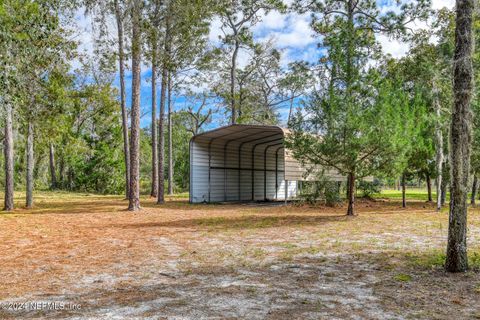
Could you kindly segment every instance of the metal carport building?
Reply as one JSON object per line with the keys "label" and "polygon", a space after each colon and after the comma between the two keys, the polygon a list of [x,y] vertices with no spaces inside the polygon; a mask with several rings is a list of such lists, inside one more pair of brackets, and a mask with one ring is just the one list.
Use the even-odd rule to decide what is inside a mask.
{"label": "metal carport building", "polygon": [[[190,203],[215,202],[242,201],[264,201],[285,200],[294,197],[297,193],[299,181],[311,179],[305,177],[305,169],[292,156],[288,149],[284,147],[284,138],[288,130],[275,126],[253,125],[244,125],[236,124],[223,127],[196,135],[190,141]],[[344,180],[343,177],[329,171],[328,176],[334,180]]]}

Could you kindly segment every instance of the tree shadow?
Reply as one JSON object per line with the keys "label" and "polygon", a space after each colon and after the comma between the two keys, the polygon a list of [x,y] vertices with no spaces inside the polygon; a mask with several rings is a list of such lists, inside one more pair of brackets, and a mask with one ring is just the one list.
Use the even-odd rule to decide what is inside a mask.
{"label": "tree shadow", "polygon": [[[409,259],[402,254],[395,256],[387,252],[345,254],[331,257],[297,257],[287,261],[276,259],[266,264],[252,265],[239,265],[234,268],[224,266],[221,261],[211,265],[192,268],[186,272],[179,270],[171,275],[162,272],[150,273],[151,277],[137,278],[124,282],[119,276],[113,284],[97,280],[87,287],[77,292],[32,294],[32,301],[59,301],[82,305],[80,310],[0,310],[0,318],[96,318],[105,313],[126,318],[155,318],[160,315],[170,318],[182,316],[188,318],[225,318],[225,311],[239,319],[246,310],[252,315],[265,316],[264,310],[268,310],[268,319],[300,319],[314,315],[319,318],[331,317],[349,319],[353,309],[357,318],[369,318],[371,313],[360,313],[371,303],[371,310],[385,318],[416,318],[434,314],[437,319],[450,319],[453,311],[462,319],[470,318],[473,308],[479,301],[473,281],[478,281],[480,273],[448,274],[437,268],[433,269],[422,266],[411,266]],[[323,304],[319,308],[318,301],[328,301],[329,305]],[[431,253],[421,253],[422,257],[428,258]],[[375,301],[365,300],[366,296]]]}
{"label": "tree shadow", "polygon": [[317,216],[305,215],[295,215],[287,214],[285,215],[251,215],[238,217],[230,217],[226,216],[186,219],[172,221],[160,222],[135,223],[129,224],[115,224],[109,225],[112,227],[129,229],[154,228],[181,228],[194,229],[223,230],[259,229],[266,228],[304,226],[314,226],[334,222],[345,222],[353,218],[345,215],[321,215]]}
{"label": "tree shadow", "polygon": [[[29,209],[21,208],[14,211],[15,214],[57,214],[61,215],[80,214],[111,213],[121,211],[119,207],[120,201],[113,200],[97,200],[99,199],[92,200],[86,199],[83,201],[79,201],[51,202],[53,203],[43,202],[35,205],[33,209]],[[126,207],[128,204],[125,204],[125,209]]]}
{"label": "tree shadow", "polygon": [[144,208],[163,208],[168,209],[191,210],[230,210],[234,211],[240,208],[254,208],[265,207],[269,208],[276,207],[282,207],[284,204],[284,202],[265,202],[261,201],[255,202],[250,201],[242,202],[230,202],[208,203],[189,203],[187,199],[176,199],[172,200],[167,200],[162,204],[157,204],[155,200],[141,201],[141,206]]}
{"label": "tree shadow", "polygon": [[[286,215],[290,214],[294,215],[300,211],[306,213],[322,213],[322,214],[343,216],[346,209],[345,205],[334,208],[324,206],[294,205],[290,204],[286,206],[281,202],[244,202],[240,203],[236,202],[228,203],[192,204],[188,202],[188,199],[167,199],[164,204],[157,204],[156,199],[150,198],[151,199],[141,198],[141,205],[142,209],[175,210],[179,212],[201,212],[220,211],[224,214],[235,213],[242,211],[253,213],[263,213],[282,214]],[[90,197],[76,198],[73,200],[52,198],[53,201],[43,200],[40,202],[36,202],[33,209],[27,209],[18,204],[16,209],[8,214],[63,214],[67,215],[74,214],[94,214],[127,212],[128,201],[119,196],[118,198],[110,198]],[[434,209],[434,205],[430,203],[420,202],[410,202],[405,210],[401,208],[401,201],[392,200],[384,201],[373,201],[359,200],[357,203],[357,212],[359,215],[366,214],[391,214],[403,212]],[[219,223],[207,222],[200,222],[196,225],[206,225],[211,224],[214,226]]]}

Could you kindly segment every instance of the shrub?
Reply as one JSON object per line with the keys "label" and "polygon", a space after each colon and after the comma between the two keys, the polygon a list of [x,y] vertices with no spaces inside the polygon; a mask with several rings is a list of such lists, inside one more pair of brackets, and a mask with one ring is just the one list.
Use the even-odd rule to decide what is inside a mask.
{"label": "shrub", "polygon": [[328,206],[334,206],[341,202],[340,191],[340,186],[338,182],[328,180],[322,176],[317,181],[305,182],[302,183],[302,188],[299,197],[302,201],[312,205],[322,202]]}
{"label": "shrub", "polygon": [[376,194],[381,192],[381,185],[379,180],[375,179],[374,180],[373,182],[360,180],[357,186],[358,190],[360,190],[362,197],[368,198],[372,198],[372,194]]}

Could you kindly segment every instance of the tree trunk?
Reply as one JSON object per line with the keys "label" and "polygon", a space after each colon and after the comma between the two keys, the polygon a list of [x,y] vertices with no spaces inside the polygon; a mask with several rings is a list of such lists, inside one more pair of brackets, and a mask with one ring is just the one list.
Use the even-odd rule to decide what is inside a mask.
{"label": "tree trunk", "polygon": [[115,12],[117,26],[118,42],[119,73],[120,79],[120,92],[122,124],[123,138],[124,159],[125,165],[125,192],[126,198],[129,198],[130,178],[130,155],[129,146],[128,123],[128,115],[126,105],[125,73],[124,66],[124,60],[123,27],[122,16],[118,1],[119,0],[114,0]]}
{"label": "tree trunk", "polygon": [[[35,156],[34,163],[40,163],[42,162],[44,157],[44,154],[41,149],[40,152],[41,153],[35,153]],[[39,177],[39,173],[40,171],[38,166],[34,166],[33,175],[34,182]]]}
{"label": "tree trunk", "polygon": [[288,115],[287,126],[289,129],[291,126],[291,119],[293,111],[294,98],[293,94],[292,97],[290,99],[289,111]]}
{"label": "tree trunk", "polygon": [[53,144],[51,141],[49,149],[49,165],[51,180],[51,184],[50,188],[53,190],[57,188],[56,166],[55,159],[55,149]]}
{"label": "tree trunk", "polygon": [[428,202],[432,202],[433,201],[432,194],[431,178],[429,173],[427,171],[426,176],[427,191],[428,195]]}
{"label": "tree trunk", "polygon": [[402,175],[401,183],[402,191],[402,207],[405,208],[406,208],[406,177],[405,173],[403,174]]}
{"label": "tree trunk", "polygon": [[156,106],[157,102],[156,74],[157,73],[156,62],[156,47],[157,46],[153,45],[152,66],[152,120],[151,124],[152,154],[152,162],[151,185],[151,197],[158,197],[158,157],[157,150],[158,152],[157,137],[157,123],[156,116],[157,110]]}
{"label": "tree trunk", "polygon": [[168,74],[170,46],[170,20],[168,15],[166,21],[165,41],[164,45],[166,54],[162,66],[161,92],[160,101],[159,135],[159,149],[158,153],[159,163],[159,172],[158,177],[159,181],[157,201],[157,204],[162,204],[165,202],[164,193],[165,193],[164,186],[165,176],[164,178],[165,143],[165,132],[164,128],[165,108],[166,99],[168,82]]}
{"label": "tree trunk", "polygon": [[238,39],[235,39],[235,45],[234,50],[232,56],[231,64],[230,81],[230,87],[231,109],[232,112],[231,117],[231,123],[234,124],[236,123],[236,101],[235,97],[236,75],[236,71],[237,57],[239,49],[239,43]]}
{"label": "tree trunk", "polygon": [[237,111],[238,109],[238,113],[237,122],[239,118],[240,120],[242,116],[242,106],[244,101],[243,88],[243,84],[240,82],[238,85],[238,103],[236,106]]}
{"label": "tree trunk", "polygon": [[26,208],[33,208],[33,198],[34,178],[33,173],[34,175],[34,136],[33,123],[29,118],[27,131],[26,154],[26,163],[27,161],[26,168]]}
{"label": "tree trunk", "polygon": [[476,205],[476,201],[478,186],[478,182],[477,175],[474,175],[473,184],[472,184],[471,201],[471,205],[474,206]]}
{"label": "tree trunk", "polygon": [[139,159],[140,145],[140,96],[141,74],[141,27],[140,16],[141,14],[140,1],[135,1],[132,10],[132,92],[131,115],[131,126],[130,149],[130,178],[129,211],[136,211],[140,209],[139,170],[140,163]]}
{"label": "tree trunk", "polygon": [[434,100],[436,119],[435,129],[436,147],[436,164],[437,168],[436,189],[436,199],[437,211],[440,211],[443,204],[442,201],[442,194],[441,189],[443,177],[443,163],[444,159],[443,148],[443,136],[441,124],[441,108],[438,90],[434,82],[433,94],[434,92]]}
{"label": "tree trunk", "polygon": [[[353,12],[353,2],[349,0],[345,2],[347,9],[347,34],[345,38],[346,52],[346,62],[345,83],[347,100],[345,104],[350,105],[351,103],[351,90],[353,82],[352,70],[353,64],[353,59],[352,61],[354,47],[353,38],[354,23]],[[354,215],[355,186],[355,173],[351,172],[349,175],[348,194],[349,201],[347,215]]]}
{"label": "tree trunk", "polygon": [[348,205],[347,214],[348,216],[352,216],[356,213],[354,211],[355,193],[355,181],[356,177],[354,172],[351,172],[348,177]]}
{"label": "tree trunk", "polygon": [[4,133],[4,146],[5,168],[5,186],[4,209],[5,211],[9,211],[13,210],[14,206],[14,162],[13,127],[13,114],[12,105],[7,101],[5,105],[6,109],[6,113]]}
{"label": "tree trunk", "polygon": [[172,88],[172,76],[170,71],[168,77],[168,194],[173,196],[173,188],[174,184],[173,177],[174,170],[173,165],[173,133],[172,114],[172,110],[173,106],[171,102]]}
{"label": "tree trunk", "polygon": [[[446,201],[447,189],[449,184],[447,180],[448,179],[442,179],[441,190],[441,207],[443,207],[444,206]],[[443,176],[445,177],[446,173],[445,172]]]}
{"label": "tree trunk", "polygon": [[61,156],[60,158],[59,165],[58,185],[60,188],[64,188],[62,187],[65,186],[65,160],[64,156]]}
{"label": "tree trunk", "polygon": [[159,132],[158,155],[158,187],[157,204],[164,204],[164,173],[165,141],[164,122],[165,112],[166,92],[168,72],[165,65],[162,68],[161,92],[160,97],[160,113],[158,127],[159,125]]}
{"label": "tree trunk", "polygon": [[69,190],[74,190],[75,186],[74,183],[75,174],[71,167],[68,171],[67,174],[67,181]]}
{"label": "tree trunk", "polygon": [[347,176],[346,187],[346,196],[347,200],[350,199],[350,175]]}
{"label": "tree trunk", "polygon": [[445,269],[449,272],[462,272],[468,270],[467,247],[466,239],[467,231],[467,201],[471,146],[471,125],[472,121],[471,100],[473,85],[472,50],[473,46],[472,31],[472,25],[474,4],[473,0],[456,0],[456,9],[455,49],[454,60],[454,75],[453,84],[454,102],[452,110],[450,139],[451,151],[451,192],[448,239]]}

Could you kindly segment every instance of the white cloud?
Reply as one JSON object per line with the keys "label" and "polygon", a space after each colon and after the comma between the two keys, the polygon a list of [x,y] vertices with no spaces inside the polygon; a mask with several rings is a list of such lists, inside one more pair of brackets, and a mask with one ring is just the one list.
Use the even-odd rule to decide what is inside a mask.
{"label": "white cloud", "polygon": [[[377,39],[381,45],[384,53],[389,54],[395,58],[400,58],[404,56],[408,53],[409,49],[409,44],[398,40],[389,38],[388,36],[382,35],[377,35]],[[455,5],[455,0],[432,0],[432,9],[436,10],[444,8],[452,9]],[[408,25],[412,30],[418,30],[425,29],[423,30],[429,29],[433,19],[428,19],[428,21],[424,21],[416,20]],[[385,12],[389,10],[393,10],[394,4],[388,4],[382,7],[382,12]],[[432,41],[436,41],[433,38]]]}
{"label": "white cloud", "polygon": [[[69,31],[73,32],[71,40],[78,42],[78,51],[83,54],[90,56],[93,56],[94,44],[93,36],[92,21],[90,17],[84,14],[84,9],[78,9],[75,14],[74,24]],[[73,70],[81,67],[80,61],[78,59],[74,59],[70,64]]]}
{"label": "white cloud", "polygon": [[400,13],[400,4],[395,0],[388,0],[379,4],[380,13],[383,14],[387,13],[388,12],[393,12],[397,14]]}
{"label": "white cloud", "polygon": [[449,9],[451,9],[455,7],[455,0],[432,0],[432,8],[436,10],[439,9],[441,9],[445,7]]}
{"label": "white cloud", "polygon": [[303,60],[309,62],[316,62],[317,59],[318,61],[319,55],[323,55],[327,52],[326,51],[325,49],[318,48],[315,46],[311,46],[302,52],[301,60]]}
{"label": "white cloud", "polygon": [[266,16],[262,10],[263,19],[259,23],[252,28],[254,33],[260,34],[266,32],[274,30],[283,29],[286,25],[288,16],[281,13],[277,11],[270,11]]}
{"label": "white cloud", "polygon": [[[310,27],[310,19],[309,15],[302,15],[294,13],[283,14],[277,11],[270,11],[268,14],[264,15],[259,23],[252,27],[255,40],[261,42],[265,42],[273,39],[276,47],[283,51],[281,65],[285,66],[294,60],[303,59],[309,61],[313,61],[318,54],[317,50],[311,45],[318,41]],[[212,19],[210,24],[209,41],[216,46],[220,46],[219,36],[224,36],[221,29],[222,23],[219,17]],[[244,49],[239,52],[238,63],[239,67],[241,68],[248,64],[251,57]]]}
{"label": "white cloud", "polygon": [[384,53],[389,54],[394,58],[400,58],[406,55],[409,49],[409,45],[406,43],[389,37],[384,35],[377,35],[376,37],[378,42],[379,42],[382,47]]}
{"label": "white cloud", "polygon": [[[144,88],[151,89],[152,87],[152,85],[151,76],[143,76],[141,80],[141,87]],[[158,84],[158,80],[160,79],[157,79],[157,86]]]}
{"label": "white cloud", "polygon": [[250,61],[251,57],[250,53],[246,50],[242,48],[241,48],[238,53],[237,60],[237,64],[239,68],[244,68]]}
{"label": "white cloud", "polygon": [[219,45],[220,43],[219,37],[224,35],[221,29],[222,23],[220,19],[221,18],[216,17],[211,21],[210,25],[210,29],[208,39],[209,37],[209,41],[215,45]]}
{"label": "white cloud", "polygon": [[264,41],[267,38],[272,38],[272,37],[276,40],[278,48],[295,48],[302,49],[315,42],[314,33],[309,24],[309,17],[305,15],[293,14],[289,14],[284,19],[286,27],[280,31],[272,31],[262,37]]}

